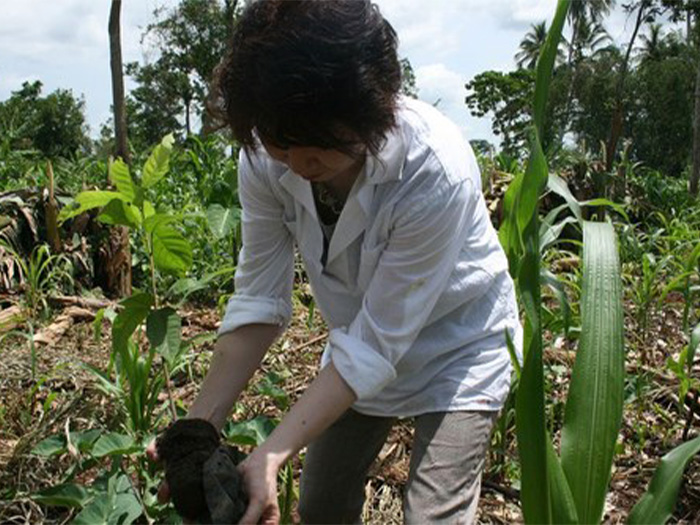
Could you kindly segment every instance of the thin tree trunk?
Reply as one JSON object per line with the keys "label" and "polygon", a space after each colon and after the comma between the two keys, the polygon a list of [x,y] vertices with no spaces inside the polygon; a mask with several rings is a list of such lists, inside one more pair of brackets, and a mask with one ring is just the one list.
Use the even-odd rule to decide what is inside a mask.
{"label": "thin tree trunk", "polygon": [[112,0],[109,22],[110,59],[112,82],[114,116],[115,136],[115,155],[122,158],[126,164],[130,164],[130,156],[128,147],[123,72],[120,33],[120,22],[121,0]]}
{"label": "thin tree trunk", "polygon": [[[121,0],[112,0],[108,28],[110,47],[110,60],[112,79],[115,132],[115,155],[121,158],[128,165],[132,164],[128,148],[123,75],[120,29]],[[110,237],[107,243],[98,252],[98,263],[105,266],[107,278],[106,283],[107,292],[122,297],[131,295],[132,285],[131,258],[128,229],[122,225],[110,229]]]}
{"label": "thin tree trunk", "polygon": [[53,168],[51,161],[47,161],[48,195],[44,204],[45,208],[45,221],[47,232],[47,237],[52,251],[55,255],[60,252],[62,247],[58,225],[58,206],[55,197],[55,185]]}
{"label": "thin tree trunk", "polygon": [[623,61],[616,89],[615,102],[615,107],[613,111],[610,134],[606,150],[606,171],[611,172],[614,161],[618,142],[623,131],[624,117],[624,106],[623,101],[624,85],[627,75],[630,58],[634,43],[645,16],[646,8],[650,5],[647,0],[643,0],[639,5],[639,9],[636,20],[634,30],[629,43]]}
{"label": "thin tree trunk", "polygon": [[694,128],[693,147],[693,160],[692,171],[690,177],[689,192],[693,197],[697,197],[698,193],[700,178],[700,60],[698,58],[694,102],[694,115],[693,124]]}

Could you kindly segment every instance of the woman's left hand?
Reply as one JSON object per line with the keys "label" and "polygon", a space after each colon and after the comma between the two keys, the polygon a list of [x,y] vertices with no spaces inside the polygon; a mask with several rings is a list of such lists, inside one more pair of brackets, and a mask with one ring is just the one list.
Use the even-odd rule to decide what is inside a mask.
{"label": "woman's left hand", "polygon": [[274,454],[264,452],[263,447],[257,449],[245,460],[237,466],[243,476],[249,500],[248,507],[240,523],[245,524],[263,524],[278,525],[280,520],[280,512],[277,497],[277,474],[281,465]]}

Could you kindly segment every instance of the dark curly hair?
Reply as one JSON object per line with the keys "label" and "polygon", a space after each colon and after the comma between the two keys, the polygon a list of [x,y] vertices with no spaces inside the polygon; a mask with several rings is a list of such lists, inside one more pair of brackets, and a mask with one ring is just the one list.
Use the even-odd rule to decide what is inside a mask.
{"label": "dark curly hair", "polygon": [[395,125],[395,112],[401,80],[401,70],[397,55],[397,35],[370,0],[257,0],[247,7],[237,22],[228,51],[217,71],[213,85],[213,93],[234,136],[244,147],[254,149],[256,144],[255,135],[278,147],[301,145],[348,151],[359,143],[375,153],[380,149],[387,132]]}

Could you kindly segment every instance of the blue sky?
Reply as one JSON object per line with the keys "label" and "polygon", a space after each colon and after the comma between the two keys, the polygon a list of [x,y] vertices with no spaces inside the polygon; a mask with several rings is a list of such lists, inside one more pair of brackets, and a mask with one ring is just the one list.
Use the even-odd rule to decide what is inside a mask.
{"label": "blue sky", "polygon": [[[494,140],[488,118],[477,119],[470,116],[464,101],[466,94],[464,84],[480,72],[487,70],[507,71],[514,68],[514,56],[521,40],[532,24],[552,17],[557,0],[390,0],[375,0],[385,16],[394,26],[400,37],[400,54],[410,60],[416,73],[420,97],[431,103],[440,100],[438,107],[458,124],[467,138]],[[98,134],[100,126],[110,116],[111,92],[107,30],[110,0],[3,0],[0,21],[0,100],[4,100],[26,80],[42,80],[46,94],[58,88],[69,89],[85,98],[87,118],[93,135]],[[140,37],[156,6],[175,6],[178,0],[122,0],[123,52],[125,61],[147,61],[157,57],[157,50],[141,44]],[[605,25],[615,40],[623,41],[629,32],[631,22],[618,10]]]}

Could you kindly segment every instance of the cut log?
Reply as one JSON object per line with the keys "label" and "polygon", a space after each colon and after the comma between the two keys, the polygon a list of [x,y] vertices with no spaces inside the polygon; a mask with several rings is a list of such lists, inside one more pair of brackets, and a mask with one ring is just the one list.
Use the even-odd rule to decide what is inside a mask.
{"label": "cut log", "polygon": [[72,327],[75,322],[82,321],[94,321],[95,315],[92,311],[81,308],[72,305],[56,318],[52,324],[42,330],[34,336],[34,342],[40,344],[45,344],[49,346],[55,346],[63,335]]}
{"label": "cut log", "polygon": [[20,307],[16,305],[11,306],[11,307],[0,310],[0,333],[8,332],[19,326],[24,321],[25,317],[24,313]]}
{"label": "cut log", "polygon": [[113,301],[100,299],[77,297],[79,296],[49,296],[49,301],[54,304],[66,306],[76,306],[96,310],[102,308],[106,308],[110,307],[116,310],[120,309],[120,305]]}

